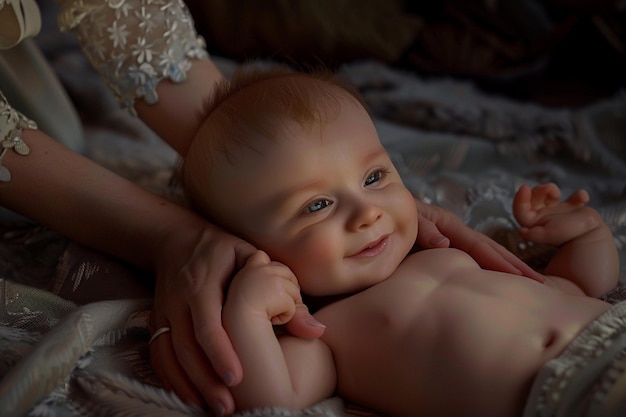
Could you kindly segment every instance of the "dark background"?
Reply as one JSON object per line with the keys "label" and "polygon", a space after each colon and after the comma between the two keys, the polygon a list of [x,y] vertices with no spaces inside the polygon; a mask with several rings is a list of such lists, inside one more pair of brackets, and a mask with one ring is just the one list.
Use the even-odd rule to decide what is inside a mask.
{"label": "dark background", "polygon": [[426,77],[450,76],[472,80],[482,89],[549,106],[582,106],[601,98],[613,96],[626,85],[626,0],[461,0],[427,1],[373,0],[236,0],[186,0],[196,22],[198,31],[206,38],[209,52],[242,61],[260,58],[283,60],[301,69],[322,64],[331,68],[358,59],[378,59]]}

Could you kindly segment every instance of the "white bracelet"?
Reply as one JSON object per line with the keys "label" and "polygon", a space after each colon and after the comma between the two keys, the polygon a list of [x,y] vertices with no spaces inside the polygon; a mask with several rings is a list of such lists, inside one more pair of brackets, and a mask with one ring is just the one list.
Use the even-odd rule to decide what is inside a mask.
{"label": "white bracelet", "polygon": [[12,148],[17,154],[25,156],[30,153],[30,149],[26,143],[21,139],[21,134],[24,129],[37,129],[36,123],[23,115],[11,107],[4,95],[0,91],[0,145],[1,149],[0,154],[0,182],[7,182],[11,180],[11,174],[7,168],[2,165],[2,160],[8,151]]}

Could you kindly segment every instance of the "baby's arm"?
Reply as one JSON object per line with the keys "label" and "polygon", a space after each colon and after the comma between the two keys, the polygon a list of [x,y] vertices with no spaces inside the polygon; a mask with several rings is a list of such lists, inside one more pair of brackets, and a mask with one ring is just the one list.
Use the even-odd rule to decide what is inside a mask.
{"label": "baby's arm", "polygon": [[302,302],[297,282],[292,272],[283,264],[272,262],[264,252],[259,251],[250,257],[243,269],[237,274],[230,285],[222,316],[223,324],[243,365],[243,380],[239,385],[231,389],[235,400],[236,409],[240,411],[269,406],[277,406],[293,409],[305,408],[331,395],[335,388],[336,378],[333,357],[328,347],[319,339],[301,339],[288,335],[276,337],[272,326],[288,322]]}
{"label": "baby's arm", "polygon": [[557,246],[559,250],[546,267],[543,273],[565,278],[573,282],[589,296],[599,297],[616,286],[619,268],[617,250],[612,233],[597,211],[585,205],[589,200],[589,194],[583,190],[578,190],[561,203],[559,187],[551,183],[531,188],[524,184],[516,194],[513,204],[514,215],[521,226],[519,230],[521,236],[530,241]]}

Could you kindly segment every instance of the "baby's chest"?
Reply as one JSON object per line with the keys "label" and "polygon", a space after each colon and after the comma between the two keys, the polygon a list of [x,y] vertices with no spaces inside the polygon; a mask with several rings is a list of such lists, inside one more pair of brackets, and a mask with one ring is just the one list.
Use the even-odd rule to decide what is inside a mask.
{"label": "baby's chest", "polygon": [[[433,333],[429,328],[428,317],[422,314],[414,298],[401,296],[394,302],[365,298],[322,311],[315,316],[327,325],[326,332],[322,338],[332,350],[338,377],[338,390],[341,395],[358,403],[366,403],[372,406],[382,405],[390,398],[395,397],[398,404],[414,397],[414,389],[427,382],[427,369],[421,361],[432,356],[428,347],[433,344],[426,341]],[[415,341],[418,334],[423,334],[422,344]],[[406,388],[411,392],[402,392]]]}
{"label": "baby's chest", "polygon": [[377,290],[363,292],[329,306],[319,311],[315,316],[327,326],[323,339],[331,348],[336,358],[345,358],[351,362],[353,366],[363,365],[372,366],[372,361],[380,361],[382,355],[393,357],[398,360],[397,356],[408,350],[414,350],[409,344],[413,344],[414,335],[422,334],[426,339],[430,333],[431,322],[428,307],[428,299],[423,288],[415,285],[387,285],[384,289],[380,283]]}
{"label": "baby's chest", "polygon": [[390,279],[366,290],[330,305],[317,312],[315,316],[330,329],[327,332],[328,336],[339,340],[348,339],[363,342],[374,335],[383,335],[387,338],[401,337],[404,332],[416,330],[419,326],[433,290],[436,286],[425,280],[418,280],[389,278]]}

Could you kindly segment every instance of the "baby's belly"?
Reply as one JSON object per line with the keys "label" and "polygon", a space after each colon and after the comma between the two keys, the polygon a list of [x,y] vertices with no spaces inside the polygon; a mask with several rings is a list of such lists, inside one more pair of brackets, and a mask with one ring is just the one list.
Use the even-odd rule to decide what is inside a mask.
{"label": "baby's belly", "polygon": [[[535,375],[549,359],[556,358],[585,326],[608,308],[607,304],[588,298],[572,302],[571,297],[558,295],[526,307],[487,297],[479,303],[469,303],[465,305],[463,297],[449,299],[449,303],[458,303],[456,311],[453,307],[431,321],[426,330],[419,321],[411,326],[414,330],[421,329],[430,331],[436,336],[425,341],[416,331],[406,338],[407,346],[424,345],[420,359],[408,350],[400,352],[417,372],[409,377],[421,385],[433,400],[423,405],[433,413],[447,407],[446,415],[464,416],[464,410],[473,410],[467,415],[520,416]],[[450,403],[451,394],[456,400]]]}
{"label": "baby's belly", "polygon": [[479,276],[464,273],[462,285],[452,280],[423,296],[424,285],[406,280],[389,280],[376,291],[367,291],[338,304],[333,317],[345,317],[343,321],[321,318],[328,326],[324,339],[332,346],[338,368],[340,394],[356,402],[378,409],[385,409],[395,415],[456,415],[514,416],[520,412],[535,374],[547,360],[557,356],[584,326],[608,308],[608,304],[592,298],[567,296],[525,281],[514,280],[504,283],[499,281],[513,278],[496,273],[485,279],[481,270]]}
{"label": "baby's belly", "polygon": [[[498,353],[504,351],[517,352],[520,358],[528,357],[528,361],[537,360],[541,365],[547,360],[558,355],[587,324],[610,307],[608,303],[591,297],[566,294],[525,278],[480,270],[474,278],[473,273],[467,273],[450,281],[425,301],[435,313],[439,328],[445,328],[442,334],[462,345],[476,348],[470,356],[477,358],[484,357],[484,361],[497,360],[501,357]],[[419,316],[414,315],[415,322],[407,315],[406,322],[407,328],[420,328],[422,320]]]}

